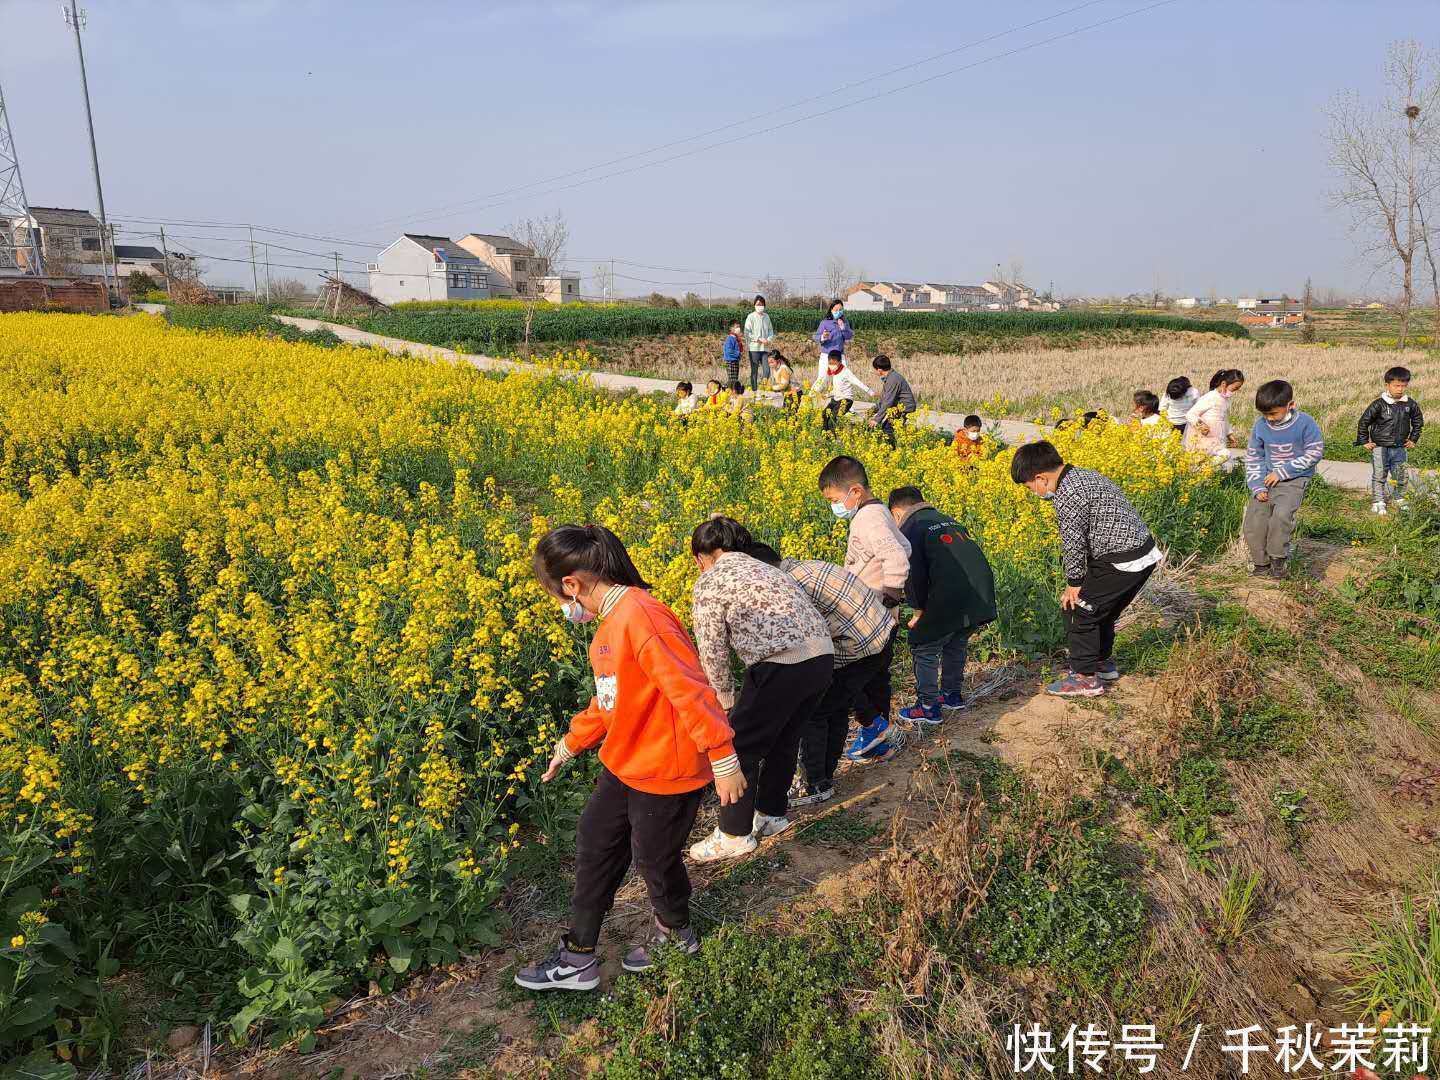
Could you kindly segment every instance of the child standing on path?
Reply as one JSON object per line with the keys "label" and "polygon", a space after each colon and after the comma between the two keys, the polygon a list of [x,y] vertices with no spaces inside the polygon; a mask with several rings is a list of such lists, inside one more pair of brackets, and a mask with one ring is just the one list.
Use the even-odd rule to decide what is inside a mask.
{"label": "child standing on path", "polygon": [[599,964],[595,953],[600,927],[633,861],[645,883],[657,919],[654,939],[631,950],[622,961],[626,971],[647,971],[656,945],[668,942],[691,954],[700,948],[688,911],[691,887],[681,853],[694,823],[704,789],[713,779],[723,808],[737,803],[746,787],[728,723],[685,630],[673,612],[652,597],[619,538],[603,527],[567,525],[551,530],[538,543],[534,559],[535,576],[573,624],[601,620],[588,650],[597,692],[557,744],[543,781],[551,781],[572,758],[598,744],[603,769],[577,826],[576,877],[570,925],[555,956],[517,971],[515,983],[529,990],[590,990],[599,986]]}
{"label": "child standing on path", "polygon": [[1372,453],[1372,511],[1380,516],[1386,514],[1387,481],[1393,481],[1397,508],[1404,509],[1407,478],[1408,450],[1414,448],[1419,441],[1424,421],[1420,406],[1407,395],[1412,373],[1407,368],[1398,366],[1385,371],[1386,390],[1366,408],[1359,421],[1357,442]]}
{"label": "child standing on path", "polygon": [[1100,473],[1066,464],[1052,443],[1042,441],[1018,447],[1011,464],[1012,479],[1053,504],[1060,533],[1066,585],[1060,601],[1068,636],[1071,673],[1046,687],[1048,693],[1059,696],[1099,696],[1105,684],[1120,678],[1113,654],[1116,621],[1164,558],[1146,524],[1117,485]]}
{"label": "child standing on path", "polygon": [[1220,461],[1227,460],[1231,441],[1228,415],[1231,397],[1244,385],[1244,374],[1237,369],[1221,369],[1212,377],[1209,391],[1200,397],[1185,414],[1185,449],[1202,453]]}
{"label": "child standing on path", "polygon": [[962,691],[970,634],[996,619],[995,588],[992,571],[981,549],[957,521],[926,502],[918,487],[908,486],[892,490],[887,502],[912,550],[905,596],[914,614],[908,623],[908,640],[913,659],[917,690],[917,703],[899,714],[904,719],[936,726],[943,720],[942,709],[959,710],[965,707]]}
{"label": "child standing on path", "polygon": [[1255,575],[1284,576],[1297,516],[1307,485],[1324,453],[1324,439],[1318,424],[1310,415],[1295,410],[1293,388],[1286,380],[1273,380],[1262,385],[1256,393],[1256,410],[1261,414],[1252,429],[1246,453],[1245,476],[1252,497],[1246,507],[1242,529]]}
{"label": "child standing on path", "polygon": [[[701,663],[730,719],[736,753],[749,788],[731,805],[721,807],[718,824],[712,835],[689,848],[690,857],[698,863],[738,857],[755,849],[758,838],[788,830],[787,802],[801,736],[831,681],[834,649],[825,623],[796,582],[786,574],[743,553],[754,542],[747,529],[731,518],[717,517],[701,523],[692,534],[691,551],[701,572],[693,590],[692,615]],[[730,665],[731,648],[747,668],[737,695]]]}
{"label": "child standing on path", "polygon": [[823,468],[817,483],[836,517],[850,522],[844,568],[882,596],[882,602],[890,611],[891,626],[878,671],[860,690],[872,717],[863,724],[845,755],[853,760],[863,760],[867,754],[882,752],[891,725],[889,717],[892,701],[890,670],[898,624],[898,609],[910,571],[910,544],[900,531],[890,511],[872,493],[864,466],[854,457],[837,456]]}
{"label": "child standing on path", "polygon": [[863,721],[871,716],[867,701],[860,692],[886,664],[884,654],[891,637],[892,619],[879,594],[843,568],[820,560],[783,559],[767,545],[756,543],[746,550],[753,558],[779,568],[796,580],[825,620],[836,653],[833,680],[801,736],[801,759],[804,776],[803,786],[792,789],[789,806],[795,808],[827,801],[833,797],[836,772],[845,744],[852,708]]}
{"label": "child standing on path", "polygon": [[731,324],[729,332],[723,347],[723,356],[726,367],[727,377],[723,385],[727,388],[739,380],[740,364],[742,349],[741,337],[742,331],[740,322],[736,321]]}

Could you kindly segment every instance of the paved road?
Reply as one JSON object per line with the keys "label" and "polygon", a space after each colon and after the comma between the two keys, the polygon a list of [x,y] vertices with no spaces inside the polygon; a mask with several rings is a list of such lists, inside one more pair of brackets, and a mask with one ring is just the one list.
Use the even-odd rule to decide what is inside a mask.
{"label": "paved road", "polygon": [[[531,365],[378,335],[345,325],[289,316],[273,317],[307,331],[327,328],[345,341],[359,345],[378,347],[397,354],[426,357],[467,364],[483,370],[505,371],[530,369]],[[643,394],[673,392],[675,381],[625,375],[602,371],[574,372],[575,377],[586,375],[596,386],[616,390],[633,390]],[[1369,491],[1371,470],[1368,463],[1323,460],[1317,471],[1331,485],[1355,491]],[[1043,437],[1044,429],[1032,423],[1003,419],[998,421],[998,428],[1005,441],[1012,444]],[[914,423],[951,432],[962,426],[964,414],[928,411],[913,418]],[[778,395],[763,391],[758,398],[778,404]],[[857,402],[855,412],[869,410],[869,405]],[[1244,452],[1232,451],[1232,458],[1239,458]]]}

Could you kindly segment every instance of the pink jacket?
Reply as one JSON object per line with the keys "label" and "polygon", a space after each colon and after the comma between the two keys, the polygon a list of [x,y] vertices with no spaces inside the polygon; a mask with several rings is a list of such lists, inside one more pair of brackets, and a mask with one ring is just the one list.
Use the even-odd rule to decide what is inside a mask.
{"label": "pink jacket", "polygon": [[[1230,400],[1220,394],[1219,390],[1210,390],[1201,396],[1187,412],[1185,416],[1187,427],[1185,434],[1185,446],[1187,450],[1214,455],[1227,451],[1229,428],[1228,415]],[[1197,426],[1203,422],[1209,429],[1209,435],[1202,434]]]}

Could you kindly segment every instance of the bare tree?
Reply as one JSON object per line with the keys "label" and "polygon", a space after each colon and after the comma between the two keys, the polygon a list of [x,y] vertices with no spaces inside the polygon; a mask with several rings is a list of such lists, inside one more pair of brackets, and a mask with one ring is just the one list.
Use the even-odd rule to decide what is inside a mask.
{"label": "bare tree", "polygon": [[757,294],[765,296],[769,304],[779,305],[789,298],[790,294],[789,286],[783,277],[768,275],[756,281],[755,287]]}
{"label": "bare tree", "polygon": [[863,271],[850,265],[842,256],[832,255],[825,260],[822,271],[827,295],[831,297],[840,297],[846,289],[863,277]]}
{"label": "bare tree", "polygon": [[314,293],[303,282],[295,278],[277,278],[270,284],[270,295],[273,302],[286,305],[290,305],[310,297]]}
{"label": "bare tree", "polygon": [[1007,279],[1006,283],[1018,293],[1024,285],[1024,261],[1019,258],[1012,258],[1009,262]]}
{"label": "bare tree", "polygon": [[517,293],[525,305],[524,332],[524,351],[529,354],[535,310],[545,299],[545,278],[560,271],[564,261],[569,237],[568,226],[562,213],[557,210],[554,214],[521,221],[510,227],[510,235],[529,248],[531,253],[527,258],[526,276],[517,287]]}
{"label": "bare tree", "polygon": [[1440,346],[1440,271],[1432,243],[1431,232],[1427,225],[1424,211],[1426,205],[1422,202],[1418,208],[1423,248],[1430,273],[1432,288],[1432,316],[1434,327],[1432,335],[1432,347]]}
{"label": "bare tree", "polygon": [[1440,135],[1440,61],[1412,40],[1391,44],[1385,68],[1385,97],[1375,105],[1365,102],[1355,90],[1338,93],[1330,106],[1331,163],[1341,184],[1331,197],[1335,205],[1349,213],[1353,228],[1378,268],[1398,265],[1400,326],[1399,347],[1406,346],[1414,297],[1414,257],[1422,245],[1424,206],[1440,187],[1440,157],[1435,148]]}
{"label": "bare tree", "polygon": [[611,263],[607,262],[597,262],[592,269],[592,278],[594,279],[596,288],[604,299],[609,300],[615,285],[615,277]]}

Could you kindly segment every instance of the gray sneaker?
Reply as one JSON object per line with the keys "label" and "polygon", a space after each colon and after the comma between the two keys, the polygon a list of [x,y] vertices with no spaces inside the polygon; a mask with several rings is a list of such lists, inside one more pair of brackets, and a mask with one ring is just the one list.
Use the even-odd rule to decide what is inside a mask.
{"label": "gray sneaker", "polygon": [[622,961],[622,966],[625,971],[633,973],[642,973],[654,966],[656,952],[665,945],[671,945],[688,955],[692,955],[700,951],[700,942],[698,936],[691,926],[676,931],[665,927],[657,920],[655,924],[656,932],[650,942],[636,946],[628,952]]}
{"label": "gray sneaker", "polygon": [[1113,660],[1103,662],[1098,666],[1094,676],[1103,682],[1116,682],[1120,677],[1120,673],[1116,664]]}
{"label": "gray sneaker", "polygon": [[522,968],[516,973],[514,981],[520,987],[533,991],[556,990],[586,991],[596,989],[600,983],[600,968],[596,954],[573,952],[563,940],[556,956],[542,962]]}

